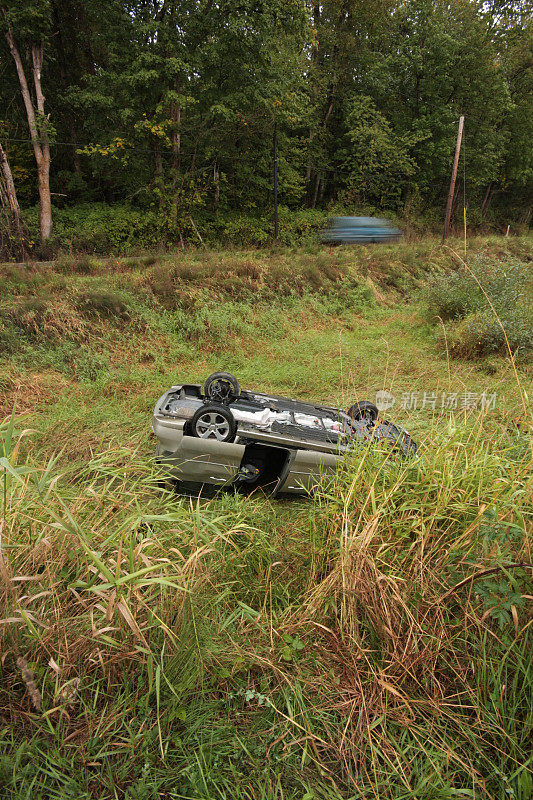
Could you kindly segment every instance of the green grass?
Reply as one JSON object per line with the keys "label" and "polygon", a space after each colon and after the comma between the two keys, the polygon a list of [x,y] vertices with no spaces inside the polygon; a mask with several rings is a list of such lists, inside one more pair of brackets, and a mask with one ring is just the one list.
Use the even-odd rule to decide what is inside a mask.
{"label": "green grass", "polygon": [[[430,276],[457,268],[453,255],[428,241],[411,246],[290,252],[194,254],[157,260],[62,261],[45,265],[2,268],[5,289],[0,306],[0,334],[5,342],[0,377],[5,422],[0,430],[0,538],[1,657],[0,662],[0,795],[15,798],[270,798],[297,800],[352,798],[531,798],[532,671],[531,662],[531,463],[528,367],[495,354],[486,359],[446,359],[441,327],[427,323],[420,292]],[[224,495],[209,501],[180,498],[160,490],[149,431],[150,412],[159,394],[179,379],[199,382],[221,367],[235,372],[244,386],[347,405],[385,388],[398,398],[389,415],[417,435],[421,457],[404,463],[374,449],[353,458],[308,501]],[[497,392],[496,409],[439,412],[441,394]],[[490,257],[532,259],[528,240],[477,240],[473,249]],[[437,394],[437,410],[402,408],[402,393]]]}

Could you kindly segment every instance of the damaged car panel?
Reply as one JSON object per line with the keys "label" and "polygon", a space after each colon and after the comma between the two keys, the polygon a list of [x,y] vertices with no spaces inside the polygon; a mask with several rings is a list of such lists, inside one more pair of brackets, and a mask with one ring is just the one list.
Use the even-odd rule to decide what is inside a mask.
{"label": "damaged car panel", "polygon": [[368,401],[358,401],[346,412],[336,408],[252,391],[241,390],[235,377],[227,373],[215,373],[206,381],[203,393],[199,384],[182,384],[171,387],[158,401],[154,410],[152,428],[157,440],[157,459],[168,467],[172,478],[182,485],[232,487],[246,493],[259,489],[273,493],[309,493],[325,473],[336,469],[347,451],[357,446],[381,440],[390,443],[393,449],[405,455],[416,453],[416,445],[406,431],[386,420],[378,420],[378,409]]}

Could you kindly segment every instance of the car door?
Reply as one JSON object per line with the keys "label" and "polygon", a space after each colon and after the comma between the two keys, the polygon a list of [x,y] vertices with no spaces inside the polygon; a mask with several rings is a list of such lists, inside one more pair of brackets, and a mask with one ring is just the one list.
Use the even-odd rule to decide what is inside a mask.
{"label": "car door", "polygon": [[235,478],[240,467],[245,450],[245,446],[240,444],[223,442],[213,439],[205,439],[188,436],[184,436],[176,451],[171,456],[164,459],[172,468],[173,474],[180,480],[187,482],[222,485],[230,483]]}
{"label": "car door", "polygon": [[286,477],[281,481],[276,493],[300,493],[309,491],[320,482],[324,474],[335,470],[340,462],[340,456],[314,450],[298,449],[290,460]]}

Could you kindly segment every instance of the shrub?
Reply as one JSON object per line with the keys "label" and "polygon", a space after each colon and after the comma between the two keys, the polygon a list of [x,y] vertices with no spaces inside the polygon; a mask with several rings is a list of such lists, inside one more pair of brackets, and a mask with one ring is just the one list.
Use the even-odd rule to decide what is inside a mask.
{"label": "shrub", "polygon": [[97,316],[104,319],[109,318],[127,319],[130,315],[128,306],[124,299],[120,295],[106,291],[88,291],[77,298],[77,306],[81,312],[87,316]]}
{"label": "shrub", "polygon": [[505,337],[494,311],[499,318],[505,330],[511,349],[524,354],[533,347],[533,308],[531,302],[532,274],[529,265],[516,259],[494,261],[485,257],[480,257],[473,261],[469,271],[462,269],[455,273],[442,275],[435,279],[426,291],[427,314],[433,322],[438,317],[445,321],[450,321],[449,338],[452,352],[466,357],[504,351],[506,347]]}
{"label": "shrub", "polygon": [[229,244],[237,244],[240,246],[258,246],[266,244],[272,238],[272,226],[271,221],[264,217],[260,218],[238,214],[228,219],[224,225],[223,230],[223,238]]}
{"label": "shrub", "polygon": [[280,226],[280,241],[286,245],[295,246],[318,241],[318,231],[325,226],[327,218],[330,216],[327,212],[316,209],[305,209],[294,212],[285,207],[281,207],[279,212]]}
{"label": "shrub", "polygon": [[[70,254],[80,252],[90,254],[128,254],[139,249],[174,247],[181,244],[180,230],[174,222],[158,211],[142,209],[123,204],[83,203],[74,206],[53,209],[54,226],[52,239],[45,246],[35,245],[34,254],[38,259],[51,259],[62,249]],[[199,208],[194,222],[204,241],[213,245],[222,243],[227,246],[246,247],[261,247],[273,242],[273,213],[244,214],[237,212],[221,212],[217,216]],[[308,209],[293,211],[283,205],[279,207],[279,240],[281,244],[294,246],[317,241],[317,232],[324,225],[328,215],[324,210]],[[38,242],[39,213],[37,207],[24,211],[34,241]],[[65,270],[77,272],[90,271],[90,261],[65,258]],[[182,226],[181,235],[186,243],[196,246],[200,243],[192,226],[187,223]],[[156,257],[150,256],[145,264],[154,263]]]}
{"label": "shrub", "polygon": [[[504,333],[501,326],[491,310],[486,310],[468,314],[460,321],[452,325],[449,335],[449,344],[452,354],[466,357],[487,355],[493,353],[506,351],[507,347]],[[524,310],[519,308],[508,309],[505,315],[500,318],[511,350],[521,355],[527,352],[533,348],[533,330],[531,320],[528,320]]]}
{"label": "shrub", "polygon": [[[156,212],[133,208],[129,206],[116,204],[92,203],[73,206],[62,209],[54,208],[53,215],[54,222],[53,237],[50,248],[99,254],[112,253],[125,253],[135,248],[155,248],[166,241],[165,222]],[[38,229],[38,209],[30,209],[25,213],[31,229]]]}

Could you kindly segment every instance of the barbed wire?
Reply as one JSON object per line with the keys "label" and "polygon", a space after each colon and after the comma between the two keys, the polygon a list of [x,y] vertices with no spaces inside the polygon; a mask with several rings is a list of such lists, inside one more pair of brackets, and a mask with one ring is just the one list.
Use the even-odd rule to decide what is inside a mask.
{"label": "barbed wire", "polygon": [[[167,150],[159,150],[129,145],[116,151],[126,154],[131,153],[139,153],[171,159],[192,157],[197,155],[197,151],[185,151],[181,150],[176,154]],[[212,169],[217,164],[221,170],[224,163],[258,164],[257,156],[229,155],[214,155],[211,160],[209,165],[193,168],[189,173]],[[333,166],[319,165],[304,163],[294,169],[311,169],[316,177],[325,172],[348,177],[352,175],[352,171]],[[94,143],[86,144],[64,141],[53,141],[50,147],[61,146],[75,147],[80,151],[78,155],[106,155],[97,151],[90,153],[83,152],[83,148],[100,148],[110,147],[113,143],[106,145],[99,145]],[[2,137],[2,141],[32,145],[32,140],[14,137]],[[439,180],[427,182],[423,185],[435,187],[445,187],[445,177]],[[280,154],[280,160],[290,163]]]}

